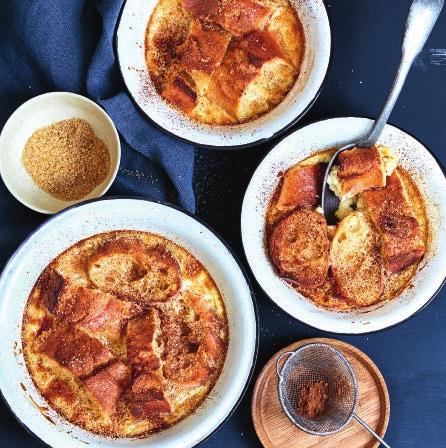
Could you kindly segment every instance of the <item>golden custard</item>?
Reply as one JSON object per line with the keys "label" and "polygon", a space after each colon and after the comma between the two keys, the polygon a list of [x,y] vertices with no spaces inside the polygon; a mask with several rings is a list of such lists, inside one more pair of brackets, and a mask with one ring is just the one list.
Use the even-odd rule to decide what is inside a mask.
{"label": "golden custard", "polygon": [[293,87],[299,74],[305,47],[305,40],[302,26],[295,10],[287,0],[159,0],[147,26],[145,52],[148,69],[157,90],[165,100],[181,110],[194,120],[208,124],[223,125],[235,124],[252,120],[276,107]]}
{"label": "golden custard", "polygon": [[267,243],[271,260],[279,274],[303,295],[318,305],[328,309],[342,311],[364,308],[393,299],[405,289],[416,272],[425,253],[428,242],[429,226],[422,195],[408,172],[403,169],[390,149],[381,145],[367,150],[356,148],[344,153],[329,175],[329,186],[342,199],[337,213],[338,223],[334,226],[328,226],[318,207],[326,165],[334,150],[320,152],[298,163],[284,173],[268,207],[266,219]]}
{"label": "golden custard", "polygon": [[23,318],[22,339],[27,367],[37,388],[50,406],[70,422],[94,433],[115,437],[131,437],[147,435],[173,425],[193,412],[211,391],[221,372],[226,356],[229,335],[224,303],[220,292],[206,269],[185,249],[156,234],[134,231],[116,231],[95,235],[76,244],[54,259],[41,275],[28,299]]}

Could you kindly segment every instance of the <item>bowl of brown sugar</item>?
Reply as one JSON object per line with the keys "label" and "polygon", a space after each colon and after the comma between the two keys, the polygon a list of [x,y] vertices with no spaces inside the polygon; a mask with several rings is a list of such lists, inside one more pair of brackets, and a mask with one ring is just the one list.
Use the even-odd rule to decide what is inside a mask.
{"label": "bowl of brown sugar", "polygon": [[116,176],[120,161],[120,143],[117,131],[111,119],[104,110],[92,101],[82,96],[66,92],[53,92],[38,96],[26,102],[13,113],[5,125],[0,136],[0,174],[7,188],[21,203],[38,212],[52,214],[78,202],[99,197],[106,193]]}

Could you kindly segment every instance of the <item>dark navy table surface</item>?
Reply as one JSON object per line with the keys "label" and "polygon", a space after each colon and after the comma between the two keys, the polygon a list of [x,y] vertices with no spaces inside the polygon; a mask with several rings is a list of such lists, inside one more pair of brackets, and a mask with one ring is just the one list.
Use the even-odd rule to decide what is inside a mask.
{"label": "dark navy table surface", "polygon": [[[371,357],[380,368],[387,382],[391,400],[391,414],[386,439],[393,447],[446,448],[446,289],[421,313],[400,326],[375,334],[337,338],[356,345]],[[400,39],[410,0],[327,0],[326,4],[331,20],[334,45],[332,62],[324,88],[318,100],[306,117],[296,125],[296,129],[310,122],[334,116],[376,116],[393,78],[399,56]],[[240,234],[240,212],[244,191],[255,168],[275,142],[271,142],[265,146],[241,151],[219,151],[198,149],[194,178],[198,204],[198,215],[216,229],[232,246],[245,263]],[[446,12],[444,12],[432,36],[410,75],[398,104],[391,118],[391,122],[414,135],[436,154],[442,162],[446,162]],[[313,329],[291,318],[268,299],[251,276],[260,315],[260,345],[254,380],[268,359],[279,349],[296,340],[310,337],[337,336]],[[252,424],[250,409],[252,390],[252,383],[240,406],[228,421],[201,446],[208,448],[261,447]],[[0,402],[0,447],[42,447],[42,443],[27,434],[8,411],[4,404]],[[27,222],[18,221],[14,239],[6,251],[0,252],[0,267],[4,264],[14,249],[38,223],[46,218],[30,211]]]}

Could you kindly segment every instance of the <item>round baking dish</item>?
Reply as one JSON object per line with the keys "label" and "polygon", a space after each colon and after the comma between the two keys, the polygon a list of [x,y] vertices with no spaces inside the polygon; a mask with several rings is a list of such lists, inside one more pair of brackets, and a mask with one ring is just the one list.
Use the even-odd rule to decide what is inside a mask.
{"label": "round baking dish", "polygon": [[[0,327],[2,368],[0,372],[0,389],[9,407],[20,422],[40,439],[52,447],[64,446],[101,448],[108,447],[135,447],[182,448],[194,446],[212,433],[228,418],[239,402],[252,373],[257,349],[257,315],[248,282],[239,264],[225,243],[204,225],[189,215],[174,207],[146,200],[130,198],[112,198],[104,200],[96,200],[72,207],[50,219],[32,234],[20,247],[6,266],[0,280]],[[25,303],[33,285],[46,265],[60,253],[77,241],[98,233],[120,229],[128,229],[148,231],[160,234],[180,244],[204,264],[223,295],[228,316],[230,341],[224,368],[213,390],[197,410],[187,418],[170,428],[142,439],[110,439],[91,434],[65,421],[47,405],[36,390],[26,368],[21,349],[21,323]]]}
{"label": "round baking dish", "polygon": [[146,27],[158,0],[126,0],[117,31],[117,48],[119,63],[124,80],[131,95],[140,108],[154,123],[175,136],[187,141],[204,146],[225,147],[245,147],[262,142],[278,135],[303,116],[316,99],[320,91],[328,69],[331,52],[331,34],[328,16],[322,0],[290,0],[291,5],[296,8],[305,33],[306,47],[300,77],[288,95],[275,109],[253,121],[233,126],[212,126],[198,123],[188,118],[164,101],[156,91],[148,72],[144,57]]}
{"label": "round baking dish", "polygon": [[272,149],[259,166],[254,174],[246,192],[242,208],[241,223],[243,244],[249,264],[259,284],[273,301],[292,316],[307,324],[322,330],[338,333],[359,334],[381,330],[402,322],[413,316],[427,305],[441,288],[446,278],[446,241],[442,236],[446,230],[446,180],[444,172],[434,157],[425,146],[405,132],[391,125],[387,125],[380,139],[379,143],[390,147],[397,155],[403,168],[408,170],[424,197],[430,230],[427,252],[410,284],[399,296],[388,302],[359,311],[343,313],[321,309],[300,294],[278,275],[269,259],[265,242],[265,216],[268,204],[280,180],[281,174],[292,166],[319,150],[337,147],[352,141],[365,134],[372,124],[371,120],[363,118],[334,118],[311,124],[291,134]]}

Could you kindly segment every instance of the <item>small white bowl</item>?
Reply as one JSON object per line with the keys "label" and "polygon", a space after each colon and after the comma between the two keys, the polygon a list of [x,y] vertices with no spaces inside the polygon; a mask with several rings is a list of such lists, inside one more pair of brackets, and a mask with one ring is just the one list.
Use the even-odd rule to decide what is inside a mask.
{"label": "small white bowl", "polygon": [[408,170],[424,197],[430,228],[430,235],[426,254],[417,272],[404,292],[389,302],[368,308],[362,312],[335,312],[318,307],[299,293],[277,274],[269,258],[265,240],[265,216],[269,202],[280,181],[281,174],[300,161],[317,151],[341,146],[349,142],[356,141],[370,129],[373,121],[363,118],[335,118],[321,121],[308,125],[290,135],[273,148],[258,167],[251,180],[245,195],[241,217],[242,239],[247,259],[256,278],[262,288],[276,304],[300,321],[322,330],[338,333],[359,334],[381,330],[402,322],[413,316],[427,305],[443,286],[446,276],[446,241],[444,237],[446,230],[446,180],[444,172],[434,157],[425,146],[405,132],[391,125],[386,126],[380,138],[379,143],[386,145],[396,153],[402,167]]}
{"label": "small white bowl", "polygon": [[[92,101],[80,95],[67,92],[52,92],[35,97],[21,105],[11,116],[6,123],[0,135],[0,174],[7,188],[16,199],[26,206],[38,212],[49,214],[54,214],[71,205],[89,199],[97,198],[105,194],[110,187],[116,176],[120,162],[121,150],[119,137],[116,129],[111,119],[104,110]],[[63,201],[53,197],[38,187],[27,172],[22,162],[22,156],[25,145],[30,136],[38,129],[59,121],[71,118],[81,118],[89,123],[98,137],[102,139],[107,146],[110,154],[110,168],[106,179],[89,194],[80,200],[72,201]]]}
{"label": "small white bowl", "polygon": [[320,91],[328,69],[331,51],[331,34],[329,21],[323,0],[290,0],[290,4],[296,9],[304,29],[306,41],[306,49],[299,79],[286,97],[275,109],[255,120],[247,123],[230,126],[212,126],[198,123],[191,120],[164,101],[157,92],[151,80],[145,61],[145,35],[148,22],[158,0],[127,0],[125,4],[117,31],[117,48],[120,67],[124,80],[131,95],[146,115],[156,124],[170,133],[186,141],[205,146],[224,147],[241,147],[261,143],[282,133],[303,116],[316,99]]}

